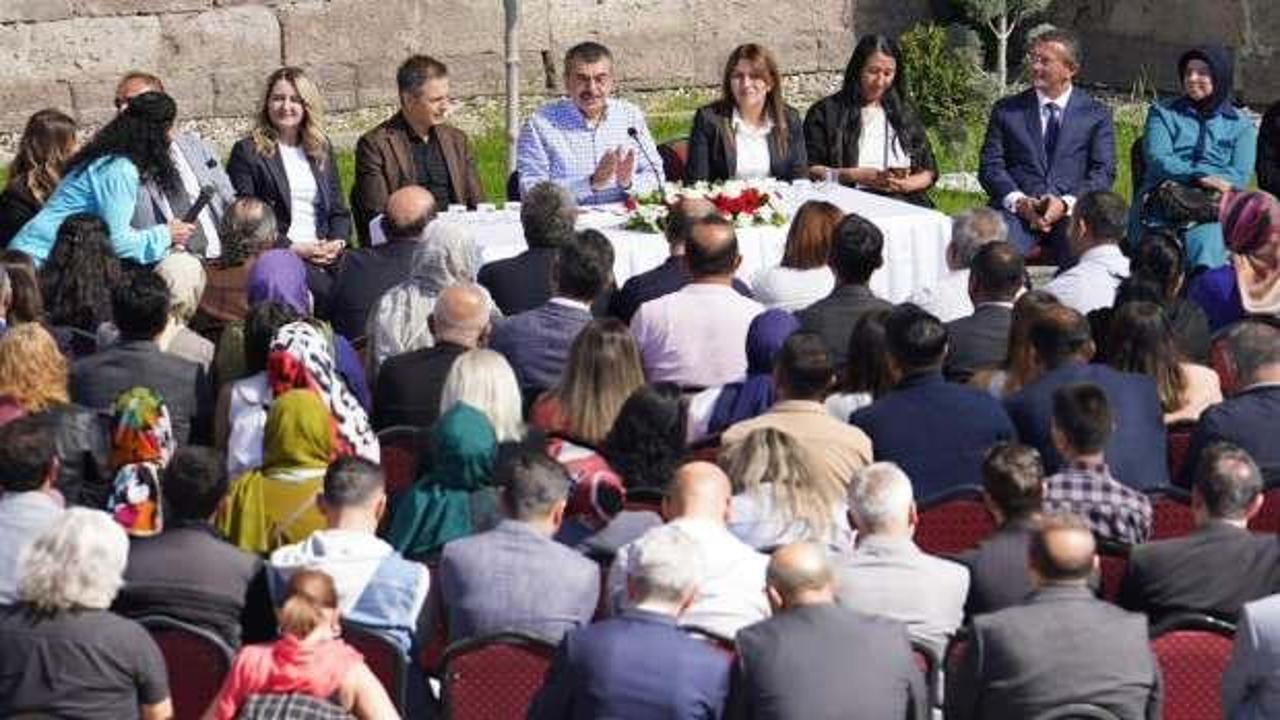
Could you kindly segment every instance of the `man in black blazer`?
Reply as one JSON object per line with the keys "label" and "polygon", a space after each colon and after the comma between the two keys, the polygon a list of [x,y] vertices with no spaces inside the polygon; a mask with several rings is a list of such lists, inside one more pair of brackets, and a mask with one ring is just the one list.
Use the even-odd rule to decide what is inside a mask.
{"label": "man in black blazer", "polygon": [[1025,266],[1022,257],[1011,244],[1000,242],[984,245],[975,256],[970,266],[969,295],[975,308],[973,314],[947,323],[949,345],[943,373],[949,381],[967,383],[977,370],[998,366],[1006,359],[1013,303],[1025,284]]}
{"label": "man in black blazer", "polygon": [[1182,612],[1203,612],[1234,623],[1243,604],[1280,591],[1280,543],[1275,536],[1251,533],[1246,523],[1261,509],[1263,481],[1258,467],[1244,450],[1224,442],[1209,446],[1197,468],[1192,503],[1198,526],[1192,535],[1134,546],[1120,590],[1119,602],[1125,608],[1146,613],[1154,626],[1166,617]]}
{"label": "man in black blazer", "polygon": [[919,670],[915,667],[905,627],[899,622],[846,609],[836,605],[834,573],[823,549],[810,543],[797,543],[775,550],[768,565],[766,591],[775,616],[740,630],[736,639],[737,659],[731,681],[727,718],[734,720],[825,720],[867,720],[889,718],[928,719],[927,696]]}
{"label": "man in black blazer", "polygon": [[947,676],[945,716],[950,720],[1028,720],[1060,705],[1091,702],[1122,718],[1161,718],[1160,675],[1148,641],[1147,619],[1095,598],[1087,583],[1097,564],[1093,537],[1082,517],[1068,514],[1046,515],[1030,540],[1029,565],[1037,589],[1025,604],[974,618],[972,629],[956,669]]}
{"label": "man in black blazer", "polygon": [[1000,443],[988,451],[983,464],[983,493],[986,506],[998,525],[997,531],[978,546],[957,556],[956,560],[970,570],[970,586],[965,608],[966,617],[992,612],[1023,603],[1032,591],[1031,579],[1027,569],[1027,553],[1031,537],[1042,510],[1045,487],[1043,469],[1039,454],[1034,448],[1013,443]]}
{"label": "man in black blazer", "polygon": [[540,306],[552,297],[551,272],[559,246],[573,237],[577,213],[577,204],[573,194],[560,185],[548,181],[536,185],[524,193],[521,204],[521,222],[528,249],[514,257],[487,263],[479,271],[478,280],[488,291],[504,315],[511,316]]}
{"label": "man in black blazer", "polygon": [[842,368],[847,364],[848,347],[853,328],[862,315],[870,311],[892,308],[891,304],[875,296],[867,285],[871,276],[883,263],[883,235],[880,229],[861,216],[850,213],[837,226],[833,234],[828,263],[836,276],[836,287],[827,297],[796,313],[803,330],[819,334],[826,344],[837,367]]}
{"label": "man in black blazer", "polygon": [[112,306],[114,321],[120,332],[120,341],[115,345],[75,362],[71,368],[70,387],[72,401],[90,408],[109,413],[119,394],[138,386],[150,388],[162,397],[169,411],[174,439],[179,444],[208,442],[208,394],[204,375],[199,365],[161,351],[155,341],[168,323],[169,293],[166,282],[149,269],[139,269],[130,273],[112,292]]}
{"label": "man in black blazer", "polygon": [[382,223],[387,243],[344,254],[331,291],[326,315],[333,325],[335,331],[347,338],[357,338],[366,335],[366,321],[369,310],[386,290],[408,278],[414,253],[427,225],[434,218],[436,203],[431,193],[419,185],[409,185],[392,193],[386,203]]}
{"label": "man in black blazer", "polygon": [[455,360],[467,351],[483,345],[490,331],[490,315],[488,301],[481,289],[474,285],[456,285],[442,289],[427,321],[434,339],[433,345],[389,358],[382,365],[375,381],[372,420],[375,431],[395,426],[430,427],[439,416],[442,389]]}

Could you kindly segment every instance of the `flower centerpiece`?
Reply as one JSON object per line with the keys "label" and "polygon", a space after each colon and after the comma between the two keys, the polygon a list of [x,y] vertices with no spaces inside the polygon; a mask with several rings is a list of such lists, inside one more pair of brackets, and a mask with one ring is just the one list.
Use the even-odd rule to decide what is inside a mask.
{"label": "flower centerpiece", "polygon": [[768,180],[731,180],[714,184],[701,181],[688,186],[677,183],[665,183],[661,189],[629,195],[625,203],[628,215],[624,228],[646,232],[660,232],[664,229],[669,208],[682,199],[698,198],[707,200],[724,216],[740,228],[765,225],[780,226],[787,222],[788,217],[775,190],[776,181]]}

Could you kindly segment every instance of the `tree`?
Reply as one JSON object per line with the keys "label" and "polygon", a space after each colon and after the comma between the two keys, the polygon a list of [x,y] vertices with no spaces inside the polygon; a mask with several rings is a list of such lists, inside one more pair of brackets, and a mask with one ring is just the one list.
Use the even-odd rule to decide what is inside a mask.
{"label": "tree", "polygon": [[519,50],[519,27],[520,5],[519,0],[504,0],[505,22],[504,44],[505,48],[506,82],[506,122],[508,173],[514,172],[516,164],[516,151],[519,127],[519,97],[520,93],[519,76],[520,59]]}
{"label": "tree", "polygon": [[995,36],[997,53],[997,75],[1001,94],[1005,92],[1007,85],[1008,51],[1009,40],[1017,26],[1029,17],[1044,11],[1048,6],[1051,0],[956,0],[957,4],[966,12],[973,21],[986,27]]}

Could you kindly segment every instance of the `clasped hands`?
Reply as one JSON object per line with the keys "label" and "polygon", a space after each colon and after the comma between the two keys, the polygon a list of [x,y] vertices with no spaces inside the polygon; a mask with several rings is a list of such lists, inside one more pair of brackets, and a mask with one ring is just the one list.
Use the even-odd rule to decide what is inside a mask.
{"label": "clasped hands", "polygon": [[334,263],[345,248],[346,242],[340,239],[318,239],[314,242],[301,242],[293,244],[291,248],[298,256],[307,261],[317,265],[326,266]]}
{"label": "clasped hands", "polygon": [[636,154],[635,149],[616,147],[608,150],[603,154],[590,178],[590,185],[593,191],[599,192],[615,184],[625,190],[631,187],[634,175],[636,160]]}
{"label": "clasped hands", "polygon": [[1039,196],[1027,196],[1018,199],[1015,205],[1016,214],[1029,225],[1032,230],[1045,233],[1050,232],[1055,224],[1067,215],[1067,204],[1061,197],[1048,194]]}

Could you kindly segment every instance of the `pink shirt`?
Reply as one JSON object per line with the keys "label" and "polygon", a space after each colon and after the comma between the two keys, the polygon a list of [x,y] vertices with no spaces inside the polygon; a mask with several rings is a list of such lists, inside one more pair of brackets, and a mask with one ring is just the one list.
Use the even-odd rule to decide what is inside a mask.
{"label": "pink shirt", "polygon": [[215,715],[216,720],[234,720],[245,699],[254,694],[300,693],[331,701],[350,671],[364,662],[360,653],[339,639],[306,645],[293,636],[286,634],[273,643],[243,646],[237,655],[216,700]]}
{"label": "pink shirt", "polygon": [[754,317],[766,309],[760,303],[741,295],[728,285],[691,283],[680,290],[644,303],[632,318],[631,329],[638,346],[646,377],[651,382],[670,381],[685,387],[712,387],[740,380],[745,376],[747,367],[745,344],[749,326]]}

